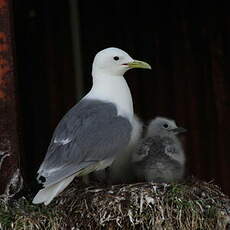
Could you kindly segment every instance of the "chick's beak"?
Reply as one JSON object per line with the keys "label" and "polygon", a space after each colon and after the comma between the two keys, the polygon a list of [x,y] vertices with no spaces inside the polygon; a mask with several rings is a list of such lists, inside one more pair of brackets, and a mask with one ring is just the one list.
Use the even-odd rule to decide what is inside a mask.
{"label": "chick's beak", "polygon": [[177,134],[186,132],[187,130],[185,128],[181,127],[178,127],[171,130],[171,131]]}

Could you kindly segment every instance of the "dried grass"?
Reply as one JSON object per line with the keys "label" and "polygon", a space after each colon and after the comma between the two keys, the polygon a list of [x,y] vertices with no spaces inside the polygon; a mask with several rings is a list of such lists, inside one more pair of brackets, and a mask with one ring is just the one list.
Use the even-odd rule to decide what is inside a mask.
{"label": "dried grass", "polygon": [[118,185],[104,188],[96,186],[81,188],[78,183],[74,183],[48,206],[38,205],[32,205],[30,200],[23,197],[16,201],[6,201],[6,199],[0,199],[0,230],[8,230],[12,229],[16,230],[45,229],[49,230],[72,229],[111,229],[157,229],[155,230],[172,229],[218,229],[223,230],[230,226],[230,201],[228,197],[223,194],[217,186],[211,183],[196,181],[180,184],[163,184],[145,183],[125,185]]}

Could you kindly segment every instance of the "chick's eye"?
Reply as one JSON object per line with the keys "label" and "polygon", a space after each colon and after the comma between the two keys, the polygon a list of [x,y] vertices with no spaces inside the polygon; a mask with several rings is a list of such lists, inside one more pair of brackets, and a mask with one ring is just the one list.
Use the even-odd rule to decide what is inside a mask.
{"label": "chick's eye", "polygon": [[164,123],[166,124],[163,124],[163,127],[167,129],[168,128],[168,124]]}
{"label": "chick's eye", "polygon": [[120,57],[116,56],[112,58],[116,61],[120,59],[118,58]]}

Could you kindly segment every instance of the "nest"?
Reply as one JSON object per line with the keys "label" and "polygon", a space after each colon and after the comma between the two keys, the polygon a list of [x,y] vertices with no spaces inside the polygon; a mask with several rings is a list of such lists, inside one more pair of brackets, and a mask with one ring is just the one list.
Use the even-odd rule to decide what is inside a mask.
{"label": "nest", "polygon": [[219,187],[211,183],[196,181],[181,184],[166,184],[144,183],[125,185],[118,185],[107,187],[101,187],[97,186],[89,187],[79,187],[79,183],[74,183],[68,188],[48,206],[40,205],[32,205],[30,199],[23,197],[15,201],[8,201],[5,199],[0,199],[0,230],[19,229],[47,229],[45,230],[76,229],[111,229],[160,229],[190,229],[222,229],[220,230],[228,229],[230,225],[230,199],[220,191]]}

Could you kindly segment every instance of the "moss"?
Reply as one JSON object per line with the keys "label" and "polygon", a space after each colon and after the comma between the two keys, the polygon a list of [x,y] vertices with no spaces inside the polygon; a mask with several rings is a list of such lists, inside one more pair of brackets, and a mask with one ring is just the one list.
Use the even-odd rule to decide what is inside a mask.
{"label": "moss", "polygon": [[0,198],[0,229],[5,230],[16,229],[51,229],[53,230],[60,229],[151,229],[224,229],[229,223],[230,201],[228,197],[224,195],[215,184],[198,181],[194,181],[182,184],[163,184],[145,183],[126,185],[118,185],[104,188],[95,186],[82,188],[75,182],[48,206],[38,205],[32,205],[31,200],[23,197],[16,201],[6,201]]}

